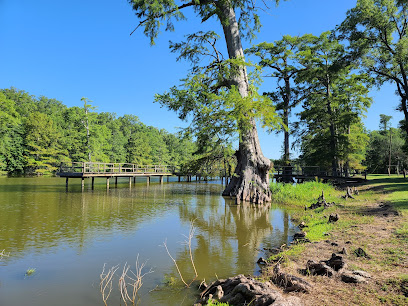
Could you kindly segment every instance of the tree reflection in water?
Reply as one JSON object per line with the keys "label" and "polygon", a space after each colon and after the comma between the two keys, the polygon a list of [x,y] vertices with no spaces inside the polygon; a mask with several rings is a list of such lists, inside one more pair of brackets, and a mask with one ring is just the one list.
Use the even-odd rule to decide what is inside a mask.
{"label": "tree reflection in water", "polygon": [[[179,205],[180,219],[185,223],[195,220],[196,233],[193,248],[194,261],[198,271],[199,279],[213,280],[217,277],[226,277],[240,273],[252,274],[256,268],[256,261],[262,252],[262,248],[278,247],[289,242],[291,233],[288,213],[277,208],[272,209],[268,206],[262,206],[246,203],[237,206],[231,201],[225,198],[225,205],[222,207],[215,202],[220,200],[213,197],[207,199],[214,202],[207,205]],[[185,277],[195,277],[189,259],[189,252],[187,247],[177,253],[177,261],[182,272]],[[176,276],[176,270],[173,275]]]}

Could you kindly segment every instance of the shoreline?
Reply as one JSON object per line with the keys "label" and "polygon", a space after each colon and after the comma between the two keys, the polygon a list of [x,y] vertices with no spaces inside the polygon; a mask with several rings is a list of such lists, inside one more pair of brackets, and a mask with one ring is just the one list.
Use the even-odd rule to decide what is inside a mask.
{"label": "shoreline", "polygon": [[[355,185],[359,193],[348,199],[341,198],[347,190],[337,190],[328,196],[328,203],[334,199],[335,204],[326,209],[322,207],[315,209],[299,209],[300,204],[286,206],[297,208],[292,219],[307,226],[303,230],[308,238],[303,242],[295,243],[281,252],[268,258],[260,276],[251,278],[262,283],[275,281],[271,288],[289,300],[296,299],[303,305],[408,305],[408,183],[403,177],[379,175],[371,175],[366,183]],[[312,275],[306,267],[310,267],[308,261],[327,262],[334,254],[343,260],[344,266],[337,272],[320,275]],[[292,288],[276,286],[277,264],[280,268],[278,272],[286,277],[303,280],[311,286],[306,290],[297,290]],[[368,276],[364,278],[360,277],[358,283],[345,282],[347,278],[342,274],[351,275],[353,271]],[[329,222],[330,214],[337,214],[339,221]],[[316,201],[317,197],[311,200]]]}

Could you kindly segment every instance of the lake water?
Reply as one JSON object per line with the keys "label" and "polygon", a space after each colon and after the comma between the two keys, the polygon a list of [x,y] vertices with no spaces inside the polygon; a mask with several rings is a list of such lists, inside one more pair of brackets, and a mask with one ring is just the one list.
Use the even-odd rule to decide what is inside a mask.
{"label": "lake water", "polygon": [[[154,272],[145,276],[139,294],[139,305],[192,305],[195,300],[194,290],[183,288],[174,264],[163,246],[165,240],[171,255],[176,261],[186,281],[193,280],[194,274],[185,240],[190,228],[190,222],[194,220],[195,231],[192,243],[192,253],[200,282],[204,278],[207,282],[239,274],[253,274],[260,270],[255,261],[264,254],[262,248],[277,247],[290,241],[295,229],[290,220],[289,214],[283,209],[274,206],[270,209],[244,205],[237,206],[221,196],[222,186],[219,182],[173,182],[161,184],[153,181],[149,186],[142,179],[130,188],[126,179],[120,180],[118,186],[107,190],[104,178],[95,180],[95,189],[91,190],[90,182],[86,181],[85,189],[82,193],[79,179],[71,179],[69,189],[65,191],[65,180],[60,178],[0,178],[0,252],[4,249],[10,255],[0,260],[0,306],[19,305],[103,305],[99,285],[103,264],[108,268],[119,265],[113,284],[112,292],[107,305],[120,305],[120,296],[118,288],[118,278],[126,262],[134,269],[137,256],[141,262],[146,262],[145,272],[152,268]],[[32,275],[25,275],[29,268],[36,269]],[[170,279],[174,284],[168,285]]]}

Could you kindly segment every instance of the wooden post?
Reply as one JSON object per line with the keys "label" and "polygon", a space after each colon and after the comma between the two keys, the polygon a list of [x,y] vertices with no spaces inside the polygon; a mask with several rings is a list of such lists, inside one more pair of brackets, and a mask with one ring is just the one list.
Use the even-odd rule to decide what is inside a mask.
{"label": "wooden post", "polygon": [[147,176],[147,185],[151,184],[150,183],[151,177],[149,176]]}
{"label": "wooden post", "polygon": [[163,176],[160,176],[160,184],[163,184]]}
{"label": "wooden post", "polygon": [[95,177],[92,177],[92,190],[94,190],[94,181]]}
{"label": "wooden post", "polygon": [[107,177],[107,182],[106,180],[107,188],[108,190],[109,188],[109,179],[111,178]]}
{"label": "wooden post", "polygon": [[178,176],[178,182],[181,182],[181,176]]}
{"label": "wooden post", "polygon": [[117,185],[118,177],[116,175],[115,180],[115,187],[117,187]]}
{"label": "wooden post", "polygon": [[133,178],[129,177],[129,188],[131,188],[132,184],[132,179]]}
{"label": "wooden post", "polygon": [[133,178],[133,182],[135,185],[136,181],[136,176],[134,176]]}
{"label": "wooden post", "polygon": [[168,184],[170,176],[168,174],[166,179],[167,181]]}
{"label": "wooden post", "polygon": [[69,179],[70,178],[66,177],[66,188],[68,191],[68,185]]}
{"label": "wooden post", "polygon": [[84,191],[84,177],[82,177],[81,180],[81,190]]}

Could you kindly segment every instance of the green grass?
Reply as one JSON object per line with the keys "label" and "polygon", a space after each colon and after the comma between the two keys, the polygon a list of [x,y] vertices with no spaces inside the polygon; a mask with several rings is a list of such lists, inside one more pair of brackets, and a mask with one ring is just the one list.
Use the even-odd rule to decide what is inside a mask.
{"label": "green grass", "polygon": [[374,189],[377,186],[383,188],[385,193],[387,194],[386,200],[390,202],[390,203],[395,209],[404,214],[408,213],[408,179],[404,179],[402,175],[399,176],[395,175],[387,176],[389,175],[370,175],[366,178],[369,180],[367,184],[374,185]]}
{"label": "green grass", "polygon": [[229,304],[227,303],[222,303],[212,299],[209,299],[207,305],[210,306],[229,306]]}
{"label": "green grass", "polygon": [[[339,221],[332,223],[328,223],[328,216],[333,213],[338,213],[343,209],[349,209],[348,206],[351,201],[344,200],[341,196],[345,194],[345,190],[338,190],[332,185],[316,181],[311,181],[300,184],[289,184],[275,183],[271,185],[272,193],[272,201],[283,204],[292,208],[291,215],[293,222],[298,223],[303,222],[308,226],[303,230],[307,232],[307,238],[311,241],[319,241],[327,239],[333,229],[346,229],[350,228],[357,223],[362,224],[372,222],[373,216],[365,216],[349,211],[350,218],[346,218],[340,217]],[[273,255],[268,259],[273,261],[280,259],[285,261],[290,257],[299,255],[304,249],[304,244],[293,245],[282,254]],[[322,207],[312,210],[304,209],[312,204],[317,202],[318,197],[322,194],[323,190],[325,198],[328,203],[334,202],[336,204],[327,208]],[[358,195],[359,199],[364,198]],[[371,197],[371,193],[367,196]],[[367,195],[363,197],[366,199]]]}
{"label": "green grass", "polygon": [[324,191],[325,198],[327,202],[337,201],[340,192],[336,190],[333,186],[320,182],[314,181],[310,181],[300,184],[294,184],[272,183],[270,187],[272,192],[272,201],[276,203],[288,204],[294,206],[302,207],[307,206],[315,202],[322,193]]}

